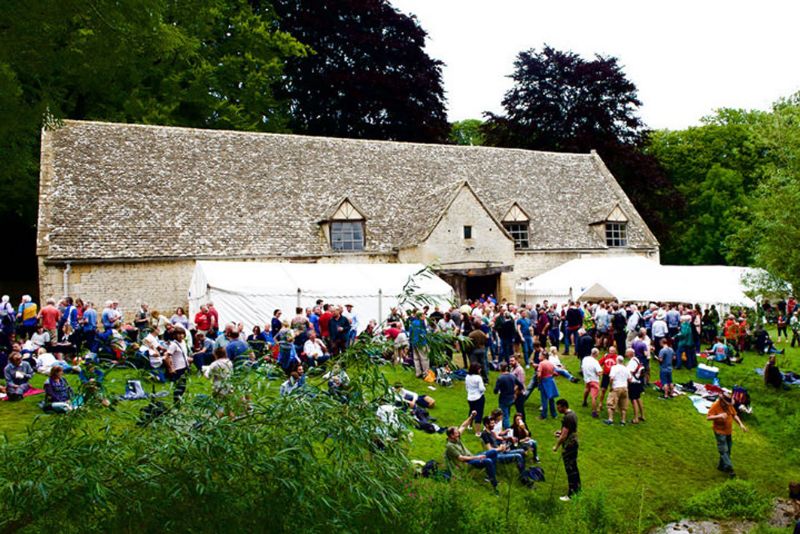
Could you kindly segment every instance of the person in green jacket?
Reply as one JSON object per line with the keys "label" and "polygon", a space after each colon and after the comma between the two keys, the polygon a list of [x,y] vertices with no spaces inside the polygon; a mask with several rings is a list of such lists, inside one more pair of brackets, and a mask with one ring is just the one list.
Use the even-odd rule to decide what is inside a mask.
{"label": "person in green jacket", "polygon": [[692,330],[692,319],[690,314],[681,316],[680,329],[675,338],[676,342],[676,362],[675,369],[681,369],[683,362],[682,356],[685,352],[686,358],[686,368],[690,370],[697,366],[697,360]]}

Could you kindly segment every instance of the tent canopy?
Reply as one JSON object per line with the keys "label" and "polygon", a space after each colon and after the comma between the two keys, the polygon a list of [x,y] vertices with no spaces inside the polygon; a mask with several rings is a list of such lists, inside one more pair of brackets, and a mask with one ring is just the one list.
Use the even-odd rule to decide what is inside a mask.
{"label": "tent canopy", "polygon": [[757,270],[743,267],[715,266],[679,266],[661,265],[654,261],[640,256],[622,256],[606,258],[590,258],[573,260],[518,285],[518,291],[527,298],[538,300],[546,299],[558,302],[574,299],[597,301],[616,299],[622,302],[677,302],[727,306],[738,305],[753,306],[754,302],[745,295],[744,276]]}
{"label": "tent canopy", "polygon": [[295,307],[313,307],[318,299],[334,304],[352,304],[359,319],[359,329],[364,329],[370,319],[382,320],[387,317],[391,307],[398,305],[398,297],[410,279],[416,285],[415,294],[428,296],[435,304],[447,305],[453,297],[453,290],[446,282],[431,273],[420,274],[425,268],[420,264],[314,264],[214,261],[197,261],[189,290],[189,305],[191,317],[207,302],[214,302],[222,324],[229,322],[242,323],[248,331],[255,325],[268,325],[275,309],[282,310],[284,319],[289,320],[294,316]]}

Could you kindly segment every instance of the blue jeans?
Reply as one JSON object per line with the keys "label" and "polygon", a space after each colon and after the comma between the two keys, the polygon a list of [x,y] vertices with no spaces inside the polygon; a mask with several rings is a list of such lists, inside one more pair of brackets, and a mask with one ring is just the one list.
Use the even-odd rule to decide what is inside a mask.
{"label": "blue jeans", "polygon": [[514,355],[514,345],[513,338],[509,339],[501,339],[501,359],[507,363],[509,362],[510,357]]}
{"label": "blue jeans", "polygon": [[549,331],[549,337],[551,345],[556,347],[557,351],[560,344],[560,330],[556,328],[551,328]]}
{"label": "blue jeans", "polygon": [[720,458],[718,466],[718,469],[726,471],[733,471],[733,465],[730,457],[732,445],[732,435],[725,435],[714,433]]}
{"label": "blue jeans", "polygon": [[522,341],[522,347],[525,365],[528,366],[530,357],[533,351],[533,338],[529,336],[523,336]]}
{"label": "blue jeans", "polygon": [[518,469],[521,473],[525,467],[525,462],[523,452],[518,450],[518,451],[505,452],[497,454],[497,463],[516,463]]}
{"label": "blue jeans", "polygon": [[562,369],[558,368],[560,369],[555,369],[555,373],[559,375],[564,377],[569,380],[573,380],[573,375],[571,375],[566,369]]}
{"label": "blue jeans", "polygon": [[556,416],[555,398],[547,398],[547,394],[544,388],[540,387],[541,413],[541,418],[547,418],[548,405],[549,406],[551,415],[555,418]]}
{"label": "blue jeans", "polygon": [[476,459],[467,461],[466,463],[478,469],[486,469],[487,477],[491,482],[493,486],[497,486],[496,473],[497,450],[489,450],[481,453],[487,457],[483,459]]}
{"label": "blue jeans", "polygon": [[569,352],[570,345],[573,345],[575,347],[575,351],[577,354],[577,348],[579,335],[578,334],[579,329],[573,330],[569,330],[567,329],[565,333],[564,344],[564,354],[568,354]]}
{"label": "blue jeans", "polygon": [[503,428],[506,429],[510,428],[510,408],[513,404],[513,402],[508,404],[500,403],[499,406],[503,414]]}

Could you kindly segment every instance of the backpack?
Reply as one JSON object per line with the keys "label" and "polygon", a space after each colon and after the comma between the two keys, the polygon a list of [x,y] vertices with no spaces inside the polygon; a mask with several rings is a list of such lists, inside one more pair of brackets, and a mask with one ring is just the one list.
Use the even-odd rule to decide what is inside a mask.
{"label": "backpack", "polygon": [[159,401],[154,401],[141,409],[139,418],[137,422],[137,426],[145,426],[168,411],[167,405]]}
{"label": "backpack", "polygon": [[534,483],[539,481],[544,482],[545,480],[544,470],[538,466],[528,468],[520,473],[520,482],[527,487],[533,487]]}
{"label": "backpack", "polygon": [[442,386],[448,387],[452,386],[452,378],[450,378],[448,373],[445,368],[436,368],[436,378],[435,382]]}
{"label": "backpack", "polygon": [[425,478],[432,478],[436,476],[438,472],[438,463],[434,460],[428,460],[422,468],[420,475]]}

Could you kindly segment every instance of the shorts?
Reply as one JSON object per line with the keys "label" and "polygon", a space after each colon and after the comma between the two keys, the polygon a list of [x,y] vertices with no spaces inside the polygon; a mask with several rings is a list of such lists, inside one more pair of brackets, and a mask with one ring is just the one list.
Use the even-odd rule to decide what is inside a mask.
{"label": "shorts", "polygon": [[605,374],[603,374],[601,380],[600,387],[603,389],[608,389],[608,388],[610,384],[610,380],[609,375]]}
{"label": "shorts", "polygon": [[618,409],[621,411],[627,410],[629,397],[627,388],[614,388],[609,395],[607,403],[607,406],[612,409]]}
{"label": "shorts", "polygon": [[631,401],[639,400],[643,391],[643,383],[630,383],[628,389],[628,396]]}
{"label": "shorts", "polygon": [[592,399],[596,400],[599,393],[600,387],[598,381],[591,381],[586,384],[584,392],[589,393]]}
{"label": "shorts", "polygon": [[660,373],[660,379],[662,386],[671,385],[673,382],[672,375],[672,371],[670,370],[661,370]]}
{"label": "shorts", "polygon": [[415,402],[415,405],[426,409],[430,407],[428,403],[423,395],[420,395]]}

